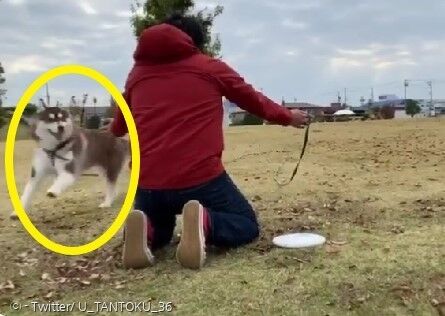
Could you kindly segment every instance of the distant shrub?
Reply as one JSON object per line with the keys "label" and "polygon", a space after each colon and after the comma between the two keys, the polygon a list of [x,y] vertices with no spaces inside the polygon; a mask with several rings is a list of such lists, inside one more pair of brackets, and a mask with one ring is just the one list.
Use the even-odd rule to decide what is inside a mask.
{"label": "distant shrub", "polygon": [[242,125],[263,125],[263,120],[260,118],[249,113],[248,112],[245,116],[243,122],[242,120]]}
{"label": "distant shrub", "polygon": [[8,114],[6,110],[4,108],[0,107],[0,129],[6,125],[7,125],[8,119]]}
{"label": "distant shrub", "polygon": [[89,129],[98,129],[100,128],[101,120],[99,116],[98,115],[94,115],[89,118],[88,119],[86,123],[86,128]]}
{"label": "distant shrub", "polygon": [[371,119],[393,119],[395,116],[395,109],[391,106],[384,106],[380,108],[379,107],[375,107],[371,109],[370,114]]}
{"label": "distant shrub", "polygon": [[29,103],[26,107],[23,113],[23,116],[28,117],[30,117],[36,114],[38,110],[37,106],[35,104],[31,103]]}
{"label": "distant shrub", "polygon": [[383,119],[393,119],[395,116],[395,109],[393,107],[389,106],[385,106],[381,108],[380,112]]}
{"label": "distant shrub", "polygon": [[6,124],[6,119],[2,116],[0,116],[0,129],[4,127]]}

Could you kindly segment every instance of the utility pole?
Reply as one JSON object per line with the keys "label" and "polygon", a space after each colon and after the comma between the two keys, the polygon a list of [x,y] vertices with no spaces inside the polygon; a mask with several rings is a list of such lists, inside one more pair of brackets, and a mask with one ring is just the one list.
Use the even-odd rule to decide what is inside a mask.
{"label": "utility pole", "polygon": [[88,94],[84,94],[83,96],[82,103],[82,107],[81,120],[80,124],[82,128],[83,127],[85,116],[84,118],[85,114],[85,106],[87,102],[88,96]]}
{"label": "utility pole", "polygon": [[97,115],[97,111],[96,107],[97,103],[97,98],[95,97],[93,98],[94,110],[94,115]]}
{"label": "utility pole", "polygon": [[409,86],[409,82],[408,80],[404,80],[404,99],[406,104],[407,94],[407,87]]}
{"label": "utility pole", "polygon": [[[427,82],[428,87],[429,85],[430,91],[430,116],[436,116],[435,115],[435,111],[433,101],[433,85],[431,80]],[[433,114],[434,112],[434,115]]]}
{"label": "utility pole", "polygon": [[46,97],[47,105],[49,108],[50,104],[50,100],[49,91],[48,83],[46,83]]}

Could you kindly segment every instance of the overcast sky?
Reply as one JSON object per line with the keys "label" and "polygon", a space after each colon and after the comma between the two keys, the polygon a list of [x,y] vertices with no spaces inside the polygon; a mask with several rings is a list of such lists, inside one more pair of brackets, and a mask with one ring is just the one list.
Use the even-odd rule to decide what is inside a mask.
{"label": "overcast sky", "polygon": [[[361,96],[369,98],[373,86],[376,98],[379,94],[397,94],[403,97],[403,79],[433,79],[434,97],[445,98],[445,1],[369,0],[231,0],[209,1],[197,0],[198,9],[219,4],[225,7],[224,14],[217,19],[214,31],[221,36],[223,58],[257,88],[279,102],[283,96],[288,101],[295,100],[323,104],[335,101],[339,90],[343,96],[346,87],[349,101],[358,105]],[[92,67],[107,75],[121,89],[131,66],[135,40],[129,22],[131,1],[119,0],[0,0],[0,59],[7,73],[7,105],[14,105],[27,86],[44,71],[61,64],[76,63]],[[79,96],[86,91],[98,97],[101,104],[105,103],[108,97],[101,87],[88,79],[73,77],[59,78],[50,83],[51,95],[65,104],[73,94]],[[415,82],[408,90],[408,97],[428,98],[428,90],[425,83]]]}

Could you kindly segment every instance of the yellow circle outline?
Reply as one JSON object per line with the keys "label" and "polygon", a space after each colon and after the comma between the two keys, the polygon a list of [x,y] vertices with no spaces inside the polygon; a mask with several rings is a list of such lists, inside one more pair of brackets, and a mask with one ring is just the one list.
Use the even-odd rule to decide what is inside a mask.
{"label": "yellow circle outline", "polygon": [[[126,102],[121,93],[109,79],[99,72],[93,69],[80,65],[65,65],[49,70],[36,79],[26,90],[20,99],[12,118],[8,130],[5,149],[5,170],[8,192],[14,209],[27,232],[40,244],[47,249],[59,254],[71,256],[82,255],[95,251],[109,242],[122,226],[131,210],[133,201],[137,190],[140,167],[140,153],[139,142],[135,123],[130,110]],[[21,203],[16,184],[14,170],[14,150],[16,134],[23,111],[36,92],[47,82],[57,77],[69,74],[76,74],[85,76],[98,82],[111,94],[122,112],[127,125],[131,143],[131,153],[132,163],[131,172],[128,190],[123,205],[117,216],[109,228],[98,238],[87,244],[76,246],[68,246],[56,243],[45,236],[35,227],[29,218]]]}

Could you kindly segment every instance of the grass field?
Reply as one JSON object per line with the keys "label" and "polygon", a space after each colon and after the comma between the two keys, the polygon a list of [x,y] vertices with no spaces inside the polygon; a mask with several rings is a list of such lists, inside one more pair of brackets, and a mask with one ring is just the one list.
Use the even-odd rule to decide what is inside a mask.
{"label": "grass field", "polygon": [[[261,239],[246,248],[224,252],[211,249],[206,267],[200,272],[184,270],[175,263],[173,246],[159,254],[157,266],[141,271],[125,271],[120,267],[121,233],[102,249],[90,255],[72,258],[55,255],[38,246],[23,229],[20,222],[12,222],[7,218],[11,209],[4,181],[0,182],[0,259],[0,314],[15,315],[35,315],[30,306],[14,313],[9,306],[13,301],[28,305],[32,301],[87,302],[93,307],[95,301],[107,302],[122,301],[149,301],[156,307],[159,301],[173,302],[173,312],[180,315],[445,315],[445,120],[425,119],[316,124],[312,126],[310,143],[299,173],[291,185],[280,189],[272,179],[278,169],[282,178],[289,175],[299,154],[303,138],[303,131],[271,126],[229,128],[226,133],[226,150],[224,158],[228,171],[255,206],[262,224]],[[104,211],[98,208],[105,187],[100,179],[87,177],[56,201],[45,198],[44,190],[37,195],[29,215],[37,227],[55,241],[76,245],[91,240],[110,224],[119,207]],[[271,246],[271,237],[287,231],[315,231],[327,236],[328,244],[313,250],[281,250]],[[15,169],[18,184],[21,189],[29,176],[32,141],[17,141]],[[121,181],[122,192],[128,183],[125,175]],[[0,178],[5,178],[2,164]],[[4,147],[2,143],[0,153],[3,158]],[[103,312],[99,315],[118,315]]]}

